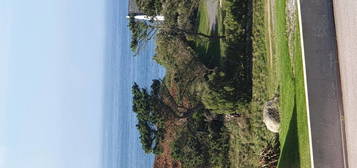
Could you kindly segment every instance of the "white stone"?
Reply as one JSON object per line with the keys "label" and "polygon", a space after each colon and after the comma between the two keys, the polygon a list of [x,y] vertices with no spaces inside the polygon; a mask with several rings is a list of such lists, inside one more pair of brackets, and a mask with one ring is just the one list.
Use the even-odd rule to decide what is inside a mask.
{"label": "white stone", "polygon": [[263,121],[265,124],[268,130],[272,132],[277,133],[279,132],[280,124],[280,120],[278,108],[276,104],[277,104],[278,99],[276,98],[273,100],[269,101],[266,103],[265,103],[263,111]]}

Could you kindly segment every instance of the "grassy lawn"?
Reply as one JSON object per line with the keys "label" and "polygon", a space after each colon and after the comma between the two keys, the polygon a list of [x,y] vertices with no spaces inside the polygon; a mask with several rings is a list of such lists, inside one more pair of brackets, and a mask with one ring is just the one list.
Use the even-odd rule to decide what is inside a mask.
{"label": "grassy lawn", "polygon": [[[275,32],[276,34],[276,56],[279,60],[280,74],[280,100],[281,122],[280,138],[281,153],[278,165],[278,167],[284,168],[289,167],[302,167],[307,168],[311,166],[310,160],[307,116],[305,96],[303,69],[300,41],[299,28],[297,24],[294,32],[289,32],[293,37],[292,45],[289,48],[288,41],[286,14],[285,8],[286,6],[286,1],[276,1],[275,14],[276,23],[277,23]],[[291,49],[293,54],[288,54]]]}
{"label": "grassy lawn", "polygon": [[[212,67],[219,64],[221,55],[220,39],[214,39],[214,40],[203,37],[196,37],[195,40],[195,49],[199,55],[199,56],[204,64],[210,66],[208,67]],[[201,33],[208,35],[218,35],[219,31],[222,27],[219,21],[216,22],[215,29],[211,30],[209,23],[208,13],[206,1],[205,0],[201,0],[199,5],[198,14],[199,23],[198,26],[198,32]]]}

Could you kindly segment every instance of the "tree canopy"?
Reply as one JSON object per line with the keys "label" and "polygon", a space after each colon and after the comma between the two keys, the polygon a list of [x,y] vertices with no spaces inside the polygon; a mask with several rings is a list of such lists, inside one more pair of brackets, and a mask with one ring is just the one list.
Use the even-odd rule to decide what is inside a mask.
{"label": "tree canopy", "polygon": [[154,26],[153,26],[149,24],[153,24],[152,21],[139,21],[135,19],[133,15],[132,15],[130,16],[129,17],[129,25],[128,25],[131,32],[131,41],[130,46],[132,51],[137,54],[140,50],[140,47],[143,47],[147,41],[153,38],[157,30]]}
{"label": "tree canopy", "polygon": [[146,153],[160,153],[160,149],[159,144],[160,140],[163,138],[164,132],[163,116],[160,113],[158,105],[159,97],[159,90],[161,82],[158,80],[154,80],[152,87],[152,91],[150,93],[144,88],[140,88],[138,84],[134,83],[132,87],[133,101],[133,110],[137,115],[138,123],[136,126],[139,131],[140,135],[140,139],[143,148]]}
{"label": "tree canopy", "polygon": [[181,162],[183,168],[213,167],[228,168],[229,166],[229,162],[226,158],[228,153],[228,144],[229,136],[224,125],[223,121],[222,116],[217,116],[214,120],[208,121],[207,120],[207,111],[197,111],[192,117],[188,119],[187,125],[178,133],[179,135],[172,145],[172,156]]}
{"label": "tree canopy", "polygon": [[155,16],[159,14],[161,12],[162,8],[162,4],[160,0],[135,0],[137,5],[142,12],[149,16]]}

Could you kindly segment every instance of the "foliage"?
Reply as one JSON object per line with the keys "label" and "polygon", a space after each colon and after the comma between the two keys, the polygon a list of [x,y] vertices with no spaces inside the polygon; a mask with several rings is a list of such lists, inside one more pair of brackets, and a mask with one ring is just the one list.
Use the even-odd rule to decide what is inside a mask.
{"label": "foliage", "polygon": [[249,97],[243,89],[245,88],[239,88],[239,82],[238,84],[233,81],[225,80],[225,73],[221,71],[218,72],[213,72],[207,76],[207,80],[208,86],[203,95],[202,96],[202,101],[206,108],[211,110],[216,113],[221,114],[244,113],[245,107],[249,100],[247,97]]}
{"label": "foliage", "polygon": [[171,90],[177,104],[183,104],[184,100],[188,100],[193,107],[199,100],[200,95],[203,90],[202,84],[204,81],[204,76],[208,70],[204,65],[197,57],[196,53],[187,41],[180,37],[172,35],[164,35],[160,32],[157,36],[157,43],[156,54],[154,58],[159,64],[163,65],[166,69],[166,74],[164,82]]}
{"label": "foliage", "polygon": [[276,136],[276,138],[271,142],[267,144],[260,155],[260,167],[263,168],[276,168],[278,162],[280,149],[278,136]]}
{"label": "foliage", "polygon": [[159,142],[163,139],[164,133],[164,116],[160,112],[160,104],[159,95],[160,81],[154,79],[152,86],[152,90],[150,95],[145,88],[140,88],[135,82],[132,87],[133,101],[133,110],[137,115],[138,120],[137,129],[139,130],[141,143],[143,148],[146,153],[160,153]]}
{"label": "foliage", "polygon": [[[253,46],[252,55],[252,99],[248,108],[249,110],[240,118],[227,123],[227,127],[230,132],[230,152],[231,167],[238,167],[245,168],[260,167],[260,154],[269,143],[275,138],[274,134],[269,132],[262,121],[262,110],[264,103],[270,99],[269,87],[276,88],[276,86],[273,86],[268,79],[273,73],[268,68],[269,63],[268,59],[269,59],[266,48],[266,38],[265,34],[267,29],[265,23],[265,6],[266,1],[256,0],[252,0],[253,4],[252,9],[253,13],[252,36],[252,48]],[[275,79],[277,78],[273,77],[271,78]]]}
{"label": "foliage", "polygon": [[[247,0],[225,0],[222,11],[223,37],[219,39],[220,43],[213,43],[219,46],[222,53],[222,58],[216,59],[214,63],[207,61],[206,53],[201,53],[196,46],[195,40],[205,37],[197,33],[197,16],[198,0],[179,0],[177,1],[161,1],[163,7],[161,12],[165,17],[165,22],[161,23],[156,38],[157,46],[155,60],[166,68],[166,75],[160,86],[159,94],[149,94],[151,104],[160,104],[160,106],[149,105],[149,111],[160,112],[157,114],[166,114],[170,109],[176,114],[173,120],[185,119],[182,127],[176,128],[178,137],[172,145],[172,156],[181,162],[184,167],[256,167],[259,163],[259,153],[272,137],[270,133],[266,131],[260,115],[261,106],[267,98],[264,73],[259,72],[265,70],[265,55],[255,55],[253,60],[251,39],[252,31],[252,3]],[[225,123],[222,114],[241,113],[240,124],[232,122]],[[153,133],[142,139],[156,139],[156,127],[149,127]],[[253,61],[261,61],[253,68]],[[151,147],[159,141],[151,140]],[[149,126],[152,120],[145,120]],[[196,108],[203,104],[205,108]],[[218,39],[206,38],[209,41]],[[164,110],[165,104],[170,107]],[[264,33],[257,35],[264,37]],[[144,124],[142,130],[146,129]],[[214,36],[220,37],[216,33]],[[145,146],[150,146],[150,142]],[[229,154],[231,159],[227,159]]]}
{"label": "foliage", "polygon": [[175,159],[179,160],[184,168],[213,167],[219,167],[224,168],[229,167],[229,160],[226,159],[227,157],[229,147],[228,144],[229,137],[227,133],[221,116],[217,116],[211,121],[207,121],[205,117],[204,112],[198,110],[191,119],[190,117],[186,126],[178,133],[179,137],[173,142],[172,147],[172,155]]}
{"label": "foliage", "polygon": [[[220,31],[210,31],[210,33],[220,37],[222,36],[217,33],[224,33],[221,40],[211,39],[206,43],[204,39],[196,38],[196,42],[192,45],[200,59],[200,61],[212,70],[207,72],[205,81],[204,82],[204,92],[200,95],[203,103],[207,108],[218,114],[247,113],[247,106],[251,100],[252,96],[252,45],[250,35],[251,37],[251,10],[248,8],[252,6],[249,0],[227,0],[223,1],[225,6],[220,10],[222,22],[218,21],[218,23],[223,23],[223,25],[216,26]],[[206,30],[208,25],[202,27],[201,22],[198,30]],[[199,11],[199,15],[204,15],[206,12]],[[201,44],[209,48],[202,49]],[[209,56],[209,53],[215,53],[215,56]],[[208,10],[203,8],[199,10]],[[203,18],[199,16],[201,20]]]}
{"label": "foliage", "polygon": [[142,12],[149,16],[154,16],[159,15],[162,9],[162,4],[161,0],[135,0],[137,5]]}
{"label": "foliage", "polygon": [[148,40],[152,39],[156,32],[156,28],[153,25],[152,21],[136,21],[133,15],[129,17],[129,25],[128,25],[131,32],[131,41],[130,46],[132,51],[134,52],[138,52],[141,46],[142,47]]}
{"label": "foliage", "polygon": [[199,0],[178,0],[172,1],[174,0],[167,0],[169,1],[165,1],[161,4],[163,5],[162,14],[165,18],[165,20],[164,24],[165,24],[169,27],[177,27],[181,29],[188,30],[193,30],[195,26],[197,23],[196,17],[197,9],[199,2]]}
{"label": "foliage", "polygon": [[138,8],[147,10],[149,16],[155,16],[151,12],[159,10],[155,6],[155,4],[159,4],[160,7],[160,13],[164,16],[165,20],[164,22],[151,20],[149,21],[136,21],[132,15],[130,19],[129,25],[132,35],[131,49],[135,52],[147,41],[151,39],[156,32],[160,32],[161,36],[175,37],[179,37],[182,39],[188,37],[198,37],[209,39],[213,39],[222,38],[221,36],[213,35],[209,35],[196,31],[195,28],[197,19],[196,18],[197,9],[199,0],[190,0],[168,1],[161,2],[160,0],[137,0]]}

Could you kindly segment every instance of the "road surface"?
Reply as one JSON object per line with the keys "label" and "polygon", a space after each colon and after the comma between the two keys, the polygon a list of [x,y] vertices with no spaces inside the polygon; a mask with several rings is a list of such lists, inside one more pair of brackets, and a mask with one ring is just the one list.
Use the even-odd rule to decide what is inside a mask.
{"label": "road surface", "polygon": [[307,84],[309,106],[313,159],[313,164],[315,168],[344,168],[346,163],[344,132],[344,124],[342,119],[343,113],[338,60],[337,51],[336,34],[334,22],[332,0],[300,0],[301,17],[304,46]]}

